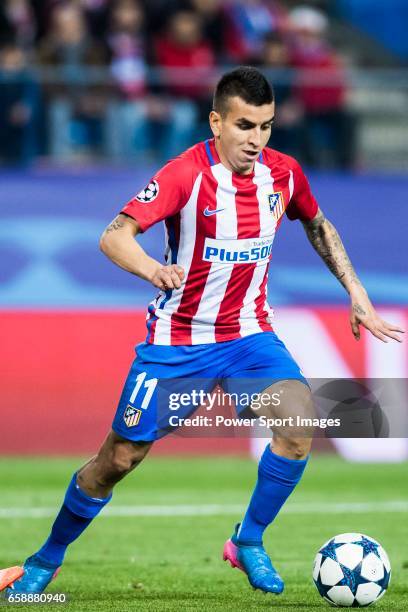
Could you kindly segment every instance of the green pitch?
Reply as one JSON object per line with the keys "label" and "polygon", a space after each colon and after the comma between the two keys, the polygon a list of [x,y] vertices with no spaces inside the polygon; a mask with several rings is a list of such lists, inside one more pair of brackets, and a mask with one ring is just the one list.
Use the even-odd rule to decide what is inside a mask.
{"label": "green pitch", "polygon": [[[20,609],[43,610],[59,608],[75,611],[218,611],[256,611],[274,608],[280,612],[292,611],[331,610],[320,597],[311,581],[312,563],[317,550],[324,541],[339,533],[351,531],[363,532],[379,540],[389,554],[393,572],[389,593],[372,609],[397,611],[408,610],[408,506],[407,465],[367,465],[349,464],[336,457],[315,455],[312,459],[300,485],[265,538],[266,547],[286,582],[285,593],[279,596],[264,595],[251,589],[243,573],[221,561],[223,541],[229,536],[249,497],[256,475],[256,464],[244,458],[150,458],[117,487],[108,513],[98,518],[69,551],[62,572],[49,590],[68,593],[69,604],[13,606]],[[4,459],[0,460],[0,567],[19,564],[41,545],[48,532],[53,512],[59,506],[70,476],[81,461],[68,459]]]}

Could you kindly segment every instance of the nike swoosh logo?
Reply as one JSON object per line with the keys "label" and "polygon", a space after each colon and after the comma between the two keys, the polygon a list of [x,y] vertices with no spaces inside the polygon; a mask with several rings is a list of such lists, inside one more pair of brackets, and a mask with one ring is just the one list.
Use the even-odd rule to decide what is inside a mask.
{"label": "nike swoosh logo", "polygon": [[205,216],[209,216],[213,215],[217,213],[225,210],[225,208],[221,208],[210,210],[208,206],[204,209],[203,213]]}

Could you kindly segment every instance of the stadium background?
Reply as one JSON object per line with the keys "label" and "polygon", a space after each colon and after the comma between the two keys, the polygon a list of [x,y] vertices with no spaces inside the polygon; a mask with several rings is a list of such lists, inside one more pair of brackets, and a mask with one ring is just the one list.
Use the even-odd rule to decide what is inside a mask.
{"label": "stadium background", "polygon": [[[335,224],[373,301],[389,319],[406,327],[408,316],[406,254],[408,166],[406,40],[400,30],[406,3],[393,0],[385,6],[383,2],[304,2],[300,11],[295,2],[196,2],[70,1],[28,2],[4,2],[0,14],[1,49],[0,56],[1,143],[0,200],[1,411],[2,415],[1,454],[89,454],[99,445],[108,427],[136,344],[144,338],[145,307],[155,292],[145,283],[118,270],[98,251],[98,240],[103,228],[132,195],[141,189],[170,152],[209,134],[204,121],[210,105],[208,92],[222,68],[246,62],[263,66],[277,87],[278,127],[270,143],[295,153],[305,163],[313,190],[325,213]],[[383,345],[365,333],[357,345],[348,329],[346,295],[311,249],[299,225],[285,221],[275,243],[269,286],[270,302],[276,310],[276,328],[310,377],[406,377],[408,370],[407,345]],[[156,453],[249,453],[249,440],[168,440],[157,446]],[[79,52],[74,59],[53,47],[57,34],[79,26],[98,59],[95,65]],[[139,239],[149,253],[160,260],[162,250],[162,227],[155,227]],[[134,30],[115,24],[113,5],[139,13]],[[135,136],[130,153],[121,125],[110,122],[112,111],[124,120],[128,108]],[[408,451],[404,441],[393,442],[394,455],[403,458]],[[313,107],[313,92],[325,100],[326,107]],[[347,143],[341,145],[336,123],[346,132]],[[308,120],[316,128],[305,135]],[[285,112],[279,120],[279,100]],[[175,130],[168,133],[169,116]],[[320,154],[310,157],[310,146]]]}

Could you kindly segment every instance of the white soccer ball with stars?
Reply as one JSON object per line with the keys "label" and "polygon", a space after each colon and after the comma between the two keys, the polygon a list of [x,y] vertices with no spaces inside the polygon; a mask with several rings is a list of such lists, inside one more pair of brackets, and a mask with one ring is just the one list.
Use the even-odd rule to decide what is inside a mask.
{"label": "white soccer ball with stars", "polygon": [[371,537],[357,533],[344,533],[336,536],[325,543],[316,555],[313,570],[313,580],[321,596],[332,605],[346,607],[363,607],[372,604],[383,596],[390,583],[391,567],[389,559],[385,551],[379,543]]}
{"label": "white soccer ball with stars", "polygon": [[143,203],[149,203],[156,199],[159,193],[159,185],[156,180],[152,180],[148,185],[135,196],[137,200]]}

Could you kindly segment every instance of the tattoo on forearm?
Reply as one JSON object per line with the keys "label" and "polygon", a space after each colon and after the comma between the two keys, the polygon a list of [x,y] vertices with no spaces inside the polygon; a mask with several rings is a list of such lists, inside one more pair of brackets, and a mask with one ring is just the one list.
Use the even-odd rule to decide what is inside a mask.
{"label": "tattoo on forearm", "polygon": [[125,226],[123,222],[120,218],[121,217],[117,216],[106,229],[106,233],[110,233],[111,232],[119,229]]}
{"label": "tattoo on forearm", "polygon": [[356,274],[349,258],[346,252],[340,237],[335,228],[324,216],[320,209],[315,218],[311,221],[303,224],[308,237],[312,245],[334,275],[342,284],[346,289],[353,283],[361,284]]}

